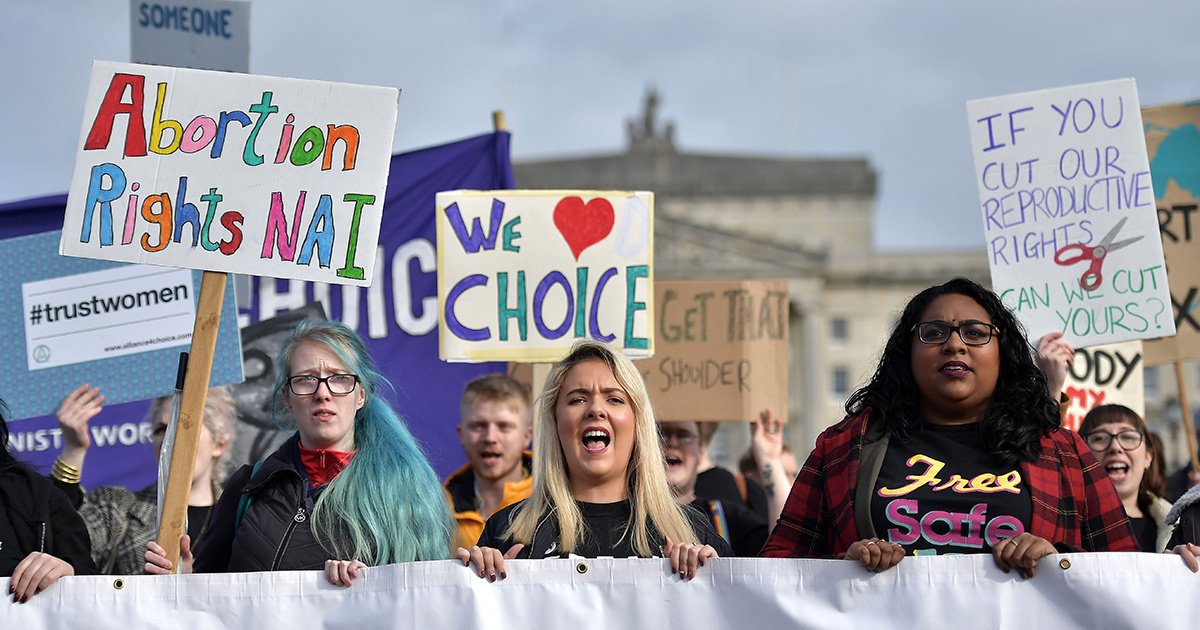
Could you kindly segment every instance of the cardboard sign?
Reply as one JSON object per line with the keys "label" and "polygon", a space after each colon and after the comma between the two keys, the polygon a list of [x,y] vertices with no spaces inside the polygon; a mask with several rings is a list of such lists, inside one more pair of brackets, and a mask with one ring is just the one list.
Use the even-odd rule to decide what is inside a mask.
{"label": "cardboard sign", "polygon": [[754,419],[762,409],[769,407],[786,422],[788,403],[788,330],[789,308],[787,284],[782,281],[655,281],[654,285],[656,309],[656,357],[638,362],[653,401],[657,418],[666,421],[746,421]]}
{"label": "cardboard sign", "polygon": [[371,284],[399,93],[396,89],[98,61],[94,64],[60,246],[63,255],[364,286]]}
{"label": "cardboard sign", "polygon": [[993,286],[1035,339],[1053,331],[1063,331],[1067,341],[1076,347],[1173,335],[1175,331],[1155,208],[1155,202],[1134,80],[1126,79],[970,101],[967,108]]}
{"label": "cardboard sign", "polygon": [[130,0],[130,30],[131,58],[132,62],[245,73],[249,72],[250,0],[190,0],[187,4]]}
{"label": "cardboard sign", "polygon": [[[0,241],[0,247],[15,264],[0,266],[0,321],[10,334],[0,335],[0,390],[15,420],[53,413],[67,394],[84,382],[101,388],[107,406],[166,395],[174,390],[179,353],[189,348],[201,273],[58,256],[56,249],[61,237],[57,231]],[[226,291],[210,383],[215,386],[243,381],[240,335],[236,324],[236,306],[232,289]]]}
{"label": "cardboard sign", "polygon": [[1142,109],[1147,147],[1153,179],[1162,244],[1167,266],[1176,336],[1144,343],[1145,362],[1149,365],[1200,359],[1200,211],[1200,101]]}
{"label": "cardboard sign", "polygon": [[453,362],[505,361],[530,362],[557,362],[577,338],[590,337],[614,343],[631,357],[648,357],[654,354],[654,302],[651,290],[653,242],[653,195],[645,192],[552,191],[460,191],[437,193],[437,224],[439,348],[441,359]]}
{"label": "cardboard sign", "polygon": [[1069,367],[1064,392],[1071,401],[1063,422],[1064,426],[1073,431],[1078,430],[1086,413],[1095,407],[1105,404],[1119,404],[1128,407],[1140,415],[1145,417],[1144,365],[1142,359],[1142,341],[1133,341],[1076,350],[1073,361]]}

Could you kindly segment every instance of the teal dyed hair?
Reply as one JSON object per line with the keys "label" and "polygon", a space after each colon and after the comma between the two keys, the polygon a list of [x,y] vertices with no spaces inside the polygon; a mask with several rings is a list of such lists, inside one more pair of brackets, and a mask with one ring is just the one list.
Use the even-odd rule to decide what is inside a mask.
{"label": "teal dyed hair", "polygon": [[379,393],[380,388],[391,384],[379,372],[358,335],[344,324],[332,321],[304,320],[298,325],[280,353],[274,396],[276,414],[283,410],[280,398],[289,375],[292,352],[302,342],[319,342],[334,352],[348,369],[358,375],[366,394],[365,404],[356,414],[354,426],[355,457],[319,496],[315,504],[312,525],[318,540],[340,560],[356,559],[373,566],[406,561],[447,559],[450,553],[454,524],[439,481],[421,449],[399,416]]}

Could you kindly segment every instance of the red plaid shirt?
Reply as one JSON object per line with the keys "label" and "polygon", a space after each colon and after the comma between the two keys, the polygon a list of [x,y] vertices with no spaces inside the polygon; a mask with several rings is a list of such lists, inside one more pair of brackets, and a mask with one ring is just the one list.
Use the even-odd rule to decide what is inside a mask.
{"label": "red plaid shirt", "polygon": [[[1032,512],[1027,531],[1052,543],[1060,551],[1134,551],[1138,549],[1121,502],[1105,472],[1077,434],[1060,428],[1041,439],[1042,451],[1036,462],[1022,462],[1019,468],[1031,498]],[[856,524],[854,499],[860,473],[860,455],[868,426],[868,414],[861,414],[826,429],[818,438],[814,449],[798,475],[779,520],[761,553],[765,557],[841,557],[853,542],[863,539]]]}

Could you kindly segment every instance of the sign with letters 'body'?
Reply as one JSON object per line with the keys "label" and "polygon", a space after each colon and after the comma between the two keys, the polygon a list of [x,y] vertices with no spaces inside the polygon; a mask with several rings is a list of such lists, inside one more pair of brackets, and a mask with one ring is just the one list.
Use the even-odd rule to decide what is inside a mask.
{"label": "sign with letters 'body'", "polygon": [[562,358],[575,339],[588,337],[611,342],[632,358],[654,355],[652,271],[653,195],[647,192],[549,191],[457,191],[437,193],[437,254],[440,357],[451,362],[509,361],[526,362],[553,362]]}
{"label": "sign with letters 'body'", "polygon": [[1143,341],[1132,341],[1114,344],[1077,349],[1068,370],[1063,392],[1069,400],[1069,406],[1063,417],[1063,425],[1074,432],[1078,430],[1086,413],[1098,406],[1108,404],[1118,404],[1129,408],[1145,418],[1144,366],[1142,360]]}
{"label": "sign with letters 'body'", "polygon": [[1131,78],[971,101],[968,106],[971,139],[993,287],[1036,339],[1049,332],[1062,331],[1066,341],[1077,347],[1174,335],[1175,329],[1155,209],[1155,196],[1147,157],[1136,88]]}
{"label": "sign with letters 'body'", "polygon": [[397,89],[97,61],[93,68],[73,178],[69,192],[60,250],[63,255],[362,286],[371,284],[399,96]]}

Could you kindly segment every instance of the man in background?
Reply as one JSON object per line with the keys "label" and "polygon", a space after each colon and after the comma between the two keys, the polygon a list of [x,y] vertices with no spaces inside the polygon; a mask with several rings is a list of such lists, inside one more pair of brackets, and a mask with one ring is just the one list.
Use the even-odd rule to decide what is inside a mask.
{"label": "man in background", "polygon": [[500,509],[528,497],[532,490],[531,455],[527,450],[532,437],[530,389],[507,375],[493,374],[476,378],[467,384],[462,395],[457,435],[469,462],[447,478],[444,485],[458,525],[459,546],[470,547],[476,543],[488,517]]}

